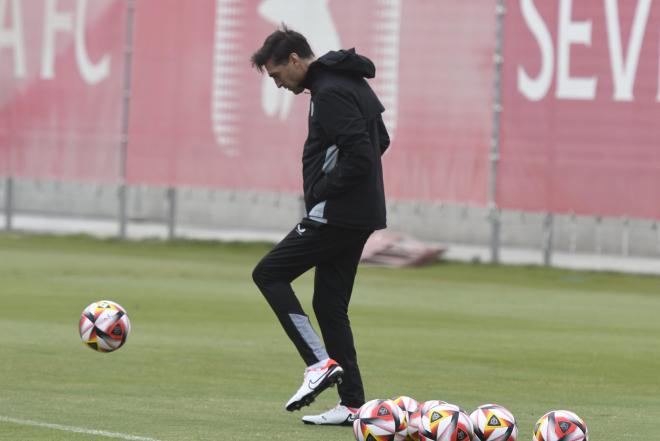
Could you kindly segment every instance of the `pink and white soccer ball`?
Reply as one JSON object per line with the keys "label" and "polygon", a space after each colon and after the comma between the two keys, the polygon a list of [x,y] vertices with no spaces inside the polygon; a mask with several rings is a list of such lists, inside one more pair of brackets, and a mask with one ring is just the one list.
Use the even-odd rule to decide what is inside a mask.
{"label": "pink and white soccer ball", "polygon": [[407,416],[408,423],[407,428],[407,434],[406,441],[419,441],[418,429],[421,411],[420,404],[413,398],[406,396],[400,396],[393,400],[402,410]]}
{"label": "pink and white soccer ball", "polygon": [[405,441],[407,434],[407,416],[394,401],[388,399],[384,400],[375,399],[366,403],[361,407],[353,424],[353,429],[356,441]]}
{"label": "pink and white soccer ball", "polygon": [[81,339],[87,346],[94,350],[101,352],[111,352],[116,350],[123,346],[129,336],[131,329],[131,324],[125,309],[117,303],[107,300],[102,300],[90,304],[82,311],[79,323],[79,331]]}
{"label": "pink and white soccer ball", "polygon": [[518,429],[515,418],[511,412],[502,406],[495,404],[485,404],[476,408],[470,415],[476,438],[480,441],[516,441],[518,436]]}
{"label": "pink and white soccer ball", "polygon": [[547,413],[540,418],[535,425],[533,431],[533,441],[588,441],[588,430],[586,424],[578,415],[571,411],[565,410],[555,410]]}
{"label": "pink and white soccer ball", "polygon": [[419,437],[420,441],[474,441],[475,437],[473,427],[469,415],[457,406],[452,404],[445,403],[429,406],[422,406],[426,410],[421,415],[421,419],[419,429]]}
{"label": "pink and white soccer ball", "polygon": [[429,400],[422,403],[421,402],[420,409],[420,414],[423,414],[427,412],[431,407],[436,406],[442,404],[449,404],[445,401],[441,400]]}

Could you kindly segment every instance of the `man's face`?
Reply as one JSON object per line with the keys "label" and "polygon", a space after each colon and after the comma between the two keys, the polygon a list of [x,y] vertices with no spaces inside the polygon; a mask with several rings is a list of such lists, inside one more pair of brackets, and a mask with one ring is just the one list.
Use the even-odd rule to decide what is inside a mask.
{"label": "man's face", "polygon": [[269,75],[274,81],[278,88],[284,87],[295,94],[301,93],[304,89],[300,84],[303,80],[305,76],[307,68],[307,64],[299,58],[297,54],[293,53],[289,57],[288,62],[284,64],[274,64],[272,60],[269,60],[264,66]]}

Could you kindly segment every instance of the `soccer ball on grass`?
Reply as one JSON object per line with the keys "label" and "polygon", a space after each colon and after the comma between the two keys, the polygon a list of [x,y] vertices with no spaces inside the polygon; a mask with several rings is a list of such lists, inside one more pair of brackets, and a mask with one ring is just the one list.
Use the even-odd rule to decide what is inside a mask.
{"label": "soccer ball on grass", "polygon": [[131,331],[131,324],[125,309],[115,302],[107,300],[102,300],[90,304],[82,312],[79,323],[79,331],[81,339],[87,346],[94,350],[101,352],[111,352],[120,348],[125,342]]}
{"label": "soccer ball on grass", "polygon": [[513,414],[508,410],[502,406],[495,404],[485,404],[476,408],[470,415],[475,434],[479,441],[516,441],[518,434],[518,428]]}
{"label": "soccer ball on grass", "polygon": [[407,434],[406,441],[419,441],[418,429],[421,409],[419,403],[413,398],[406,396],[400,396],[393,400],[407,416]]}
{"label": "soccer ball on grass", "polygon": [[469,415],[455,405],[446,403],[442,404],[429,405],[427,401],[422,407],[422,411],[419,429],[419,437],[420,441],[474,441],[475,439],[473,427]]}
{"label": "soccer ball on grass", "polygon": [[394,401],[388,399],[384,400],[375,399],[365,403],[359,410],[358,415],[353,424],[354,434],[357,441],[405,441],[407,434],[407,416]]}
{"label": "soccer ball on grass", "polygon": [[584,421],[576,414],[567,410],[555,410],[547,413],[540,418],[534,426],[533,435],[533,441],[588,441],[588,430]]}

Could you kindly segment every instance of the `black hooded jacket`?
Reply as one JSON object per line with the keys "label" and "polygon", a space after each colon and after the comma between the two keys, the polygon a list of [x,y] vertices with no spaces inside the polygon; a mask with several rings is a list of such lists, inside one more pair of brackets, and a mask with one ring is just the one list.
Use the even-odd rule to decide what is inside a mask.
{"label": "black hooded jacket", "polygon": [[302,85],[311,92],[308,135],[303,152],[303,184],[307,217],[311,220],[347,228],[371,230],[386,228],[386,214],[381,156],[389,145],[389,137],[381,116],[385,109],[365,79],[375,77],[375,67],[369,59],[356,53],[354,49],[329,52],[310,64]]}

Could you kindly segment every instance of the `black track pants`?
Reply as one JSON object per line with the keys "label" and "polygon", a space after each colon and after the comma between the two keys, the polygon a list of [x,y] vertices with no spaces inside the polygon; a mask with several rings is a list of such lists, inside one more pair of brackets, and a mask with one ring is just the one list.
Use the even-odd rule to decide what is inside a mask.
{"label": "black track pants", "polygon": [[[341,403],[351,407],[360,407],[364,402],[364,393],[348,313],[348,308],[358,264],[365,243],[372,231],[346,229],[304,220],[295,228],[262,259],[253,271],[253,279],[274,311],[287,334],[308,366],[329,356],[338,362],[345,371],[342,384],[338,386]],[[312,267],[315,267],[313,306],[325,345],[318,338],[291,287],[291,282]]]}

